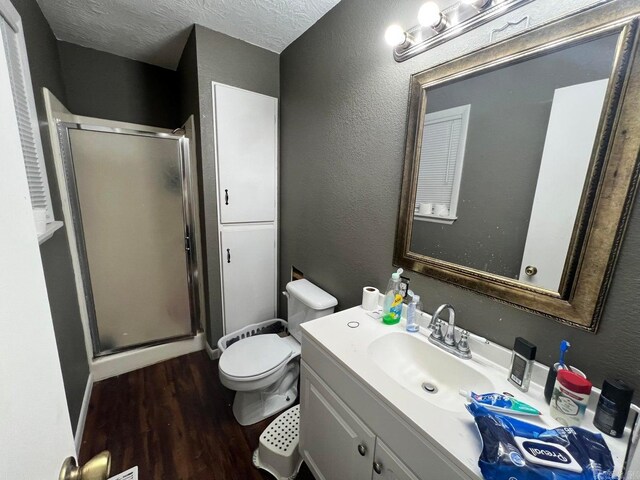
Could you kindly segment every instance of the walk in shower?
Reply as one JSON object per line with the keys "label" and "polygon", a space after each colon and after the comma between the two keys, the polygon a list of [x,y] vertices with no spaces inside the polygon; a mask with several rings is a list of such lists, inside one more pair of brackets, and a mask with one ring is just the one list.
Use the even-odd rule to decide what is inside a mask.
{"label": "walk in shower", "polygon": [[181,130],[166,134],[164,130],[147,131],[59,121],[58,131],[63,160],[64,172],[72,215],[94,355],[98,357],[142,346],[149,346],[194,336],[198,330],[199,306],[194,231],[194,199],[189,157],[189,141]]}

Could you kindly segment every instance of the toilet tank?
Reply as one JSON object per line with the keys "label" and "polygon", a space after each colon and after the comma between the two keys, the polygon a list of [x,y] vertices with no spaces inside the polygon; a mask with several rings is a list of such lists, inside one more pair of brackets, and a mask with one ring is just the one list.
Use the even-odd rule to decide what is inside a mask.
{"label": "toilet tank", "polygon": [[338,302],[336,298],[305,279],[289,282],[286,287],[288,295],[288,325],[290,334],[294,336],[301,343],[301,334],[300,325],[307,321],[331,314]]}

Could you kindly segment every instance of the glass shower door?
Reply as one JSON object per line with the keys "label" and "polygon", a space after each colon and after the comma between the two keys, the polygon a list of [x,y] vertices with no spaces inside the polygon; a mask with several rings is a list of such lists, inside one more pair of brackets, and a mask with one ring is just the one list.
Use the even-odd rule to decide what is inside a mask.
{"label": "glass shower door", "polygon": [[99,356],[138,346],[154,344],[195,334],[190,283],[189,258],[187,177],[183,137],[168,135],[127,134],[103,129],[67,126],[67,152],[65,160],[77,235],[85,290],[91,319],[95,355]]}

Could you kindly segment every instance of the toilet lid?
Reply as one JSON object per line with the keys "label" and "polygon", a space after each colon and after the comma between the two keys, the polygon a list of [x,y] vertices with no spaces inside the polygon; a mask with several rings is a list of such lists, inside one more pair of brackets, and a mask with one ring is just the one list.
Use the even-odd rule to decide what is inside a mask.
{"label": "toilet lid", "polygon": [[219,367],[224,373],[230,376],[240,378],[253,377],[258,376],[276,368],[291,357],[292,351],[290,347],[276,334],[265,334],[263,335],[255,335],[241,340],[233,344],[223,352],[220,358]]}

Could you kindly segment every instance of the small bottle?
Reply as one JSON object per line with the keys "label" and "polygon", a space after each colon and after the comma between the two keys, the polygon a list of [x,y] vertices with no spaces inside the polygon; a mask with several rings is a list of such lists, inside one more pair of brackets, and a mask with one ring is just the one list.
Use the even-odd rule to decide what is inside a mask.
{"label": "small bottle", "polygon": [[634,390],[623,382],[619,380],[605,380],[603,384],[602,389],[596,410],[593,422],[596,427],[607,435],[620,438],[623,434],[629,412]]}
{"label": "small bottle", "polygon": [[397,272],[394,272],[391,277],[388,284],[385,296],[383,310],[383,324],[392,325],[399,323],[402,314],[403,298],[400,289],[400,276],[404,269],[398,269]]}
{"label": "small bottle", "polygon": [[407,314],[406,331],[414,333],[419,331],[419,325],[416,318],[418,314],[417,312],[422,310],[422,304],[420,301],[420,295],[412,295],[412,299],[407,308]]}
{"label": "small bottle", "polygon": [[512,353],[511,365],[508,380],[523,392],[527,392],[530,384],[532,369],[535,358],[537,347],[533,344],[521,337],[516,337]]}

